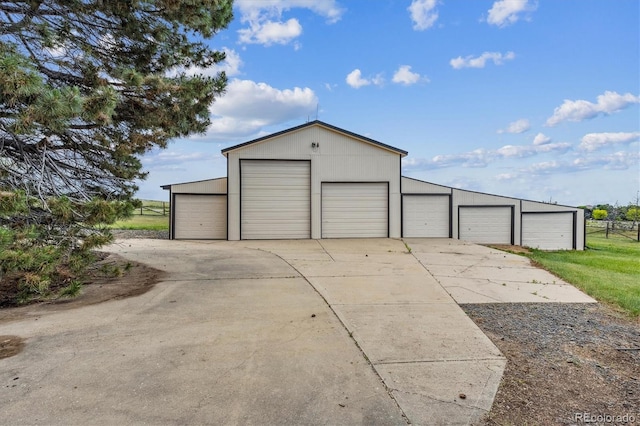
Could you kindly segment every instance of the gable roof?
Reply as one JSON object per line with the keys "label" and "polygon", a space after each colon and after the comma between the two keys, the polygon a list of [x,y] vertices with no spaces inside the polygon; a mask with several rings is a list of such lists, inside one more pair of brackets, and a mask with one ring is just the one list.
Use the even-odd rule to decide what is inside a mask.
{"label": "gable roof", "polygon": [[345,130],[318,120],[315,120],[310,122],[275,133],[249,141],[221,150],[221,153],[226,156],[228,152],[241,148],[289,133],[304,129],[305,128],[315,126],[320,126],[325,128],[359,140],[366,143],[397,153],[402,157],[406,156],[408,152],[355,133]]}

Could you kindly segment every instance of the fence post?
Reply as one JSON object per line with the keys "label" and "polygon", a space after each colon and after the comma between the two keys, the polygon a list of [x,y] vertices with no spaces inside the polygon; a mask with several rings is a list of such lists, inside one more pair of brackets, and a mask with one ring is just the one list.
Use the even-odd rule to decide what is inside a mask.
{"label": "fence post", "polygon": [[607,220],[606,225],[606,237],[608,240],[609,232],[609,223]]}
{"label": "fence post", "polygon": [[140,211],[140,215],[143,215],[143,207],[141,204]]}
{"label": "fence post", "polygon": [[165,202],[162,203],[163,209],[163,216],[167,215],[166,214],[165,206]]}

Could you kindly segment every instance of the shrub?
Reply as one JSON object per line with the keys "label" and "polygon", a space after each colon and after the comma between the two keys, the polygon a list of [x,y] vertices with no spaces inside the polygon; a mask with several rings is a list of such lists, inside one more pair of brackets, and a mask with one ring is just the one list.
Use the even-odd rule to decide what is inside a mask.
{"label": "shrub", "polygon": [[605,210],[601,209],[594,209],[592,213],[592,215],[593,219],[598,220],[602,220],[607,218],[608,214],[609,213]]}

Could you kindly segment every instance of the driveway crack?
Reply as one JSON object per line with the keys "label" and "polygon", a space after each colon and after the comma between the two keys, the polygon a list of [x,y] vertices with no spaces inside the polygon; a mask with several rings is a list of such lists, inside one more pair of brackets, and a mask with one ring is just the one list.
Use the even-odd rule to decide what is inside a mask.
{"label": "driveway crack", "polygon": [[[350,331],[346,325],[323,294],[314,286],[312,282],[293,265],[281,256],[276,253],[272,253],[287,264],[300,275],[319,296],[330,310],[346,332],[348,336],[354,343],[356,347],[360,352],[371,370],[377,377],[389,396],[394,402],[404,419],[410,424],[409,418],[385,381],[380,375],[366,353]],[[333,259],[328,252],[326,253]]]}
{"label": "driveway crack", "polygon": [[331,259],[331,260],[335,262],[335,260],[322,244],[320,241],[321,240],[316,240],[317,242],[323,250]]}

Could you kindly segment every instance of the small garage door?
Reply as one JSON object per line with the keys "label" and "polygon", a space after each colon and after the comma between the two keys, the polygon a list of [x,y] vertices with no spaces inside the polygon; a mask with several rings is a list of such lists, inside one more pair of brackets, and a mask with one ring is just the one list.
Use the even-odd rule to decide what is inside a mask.
{"label": "small garage door", "polygon": [[322,186],[322,238],[366,238],[381,237],[386,238],[388,234],[388,183],[330,183],[324,182]]}
{"label": "small garage door", "polygon": [[403,237],[441,237],[448,238],[450,235],[450,197],[447,195],[403,195]]}
{"label": "small garage door", "polygon": [[175,194],[174,199],[174,239],[227,239],[227,199],[226,195]]}
{"label": "small garage door", "polygon": [[302,161],[245,160],[241,160],[241,239],[310,239],[310,161]]}
{"label": "small garage door", "polygon": [[513,244],[512,237],[512,222],[513,208],[510,206],[460,206],[459,213],[459,239],[478,243],[491,244]]}
{"label": "small garage door", "polygon": [[522,245],[524,246],[546,250],[570,250],[574,248],[574,216],[573,212],[562,212],[552,213],[522,213]]}

